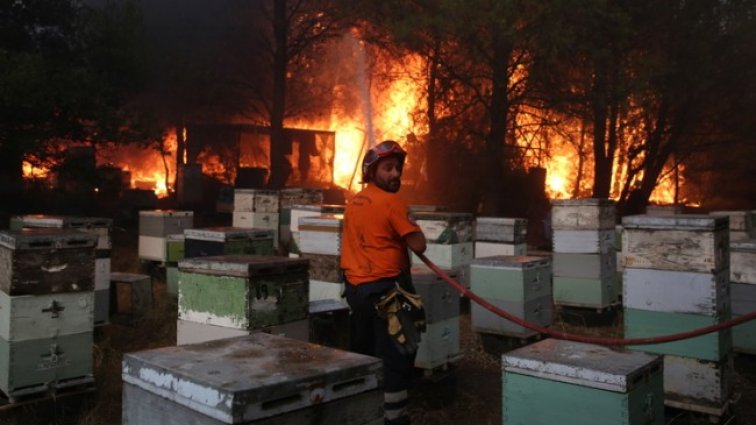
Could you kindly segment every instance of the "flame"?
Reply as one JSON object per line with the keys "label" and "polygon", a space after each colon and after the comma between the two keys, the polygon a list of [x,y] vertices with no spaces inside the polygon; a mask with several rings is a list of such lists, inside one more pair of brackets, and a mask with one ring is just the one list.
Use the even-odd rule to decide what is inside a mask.
{"label": "flame", "polygon": [[44,166],[35,166],[30,162],[25,159],[22,163],[22,170],[24,179],[47,179],[49,175],[50,169]]}

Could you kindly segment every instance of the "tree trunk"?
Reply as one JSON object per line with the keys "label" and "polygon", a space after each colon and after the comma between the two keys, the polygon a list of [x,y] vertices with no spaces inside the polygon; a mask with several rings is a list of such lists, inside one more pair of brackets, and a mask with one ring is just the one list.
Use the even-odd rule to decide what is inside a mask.
{"label": "tree trunk", "polygon": [[284,187],[290,173],[290,168],[288,160],[285,155],[290,152],[290,143],[287,139],[284,129],[284,123],[286,92],[286,78],[288,59],[286,5],[286,0],[274,0],[274,16],[273,20],[275,49],[273,61],[273,95],[270,122],[270,176],[268,182],[269,187],[276,189]]}
{"label": "tree trunk", "polygon": [[438,133],[438,126],[436,113],[437,95],[437,81],[439,68],[438,57],[440,50],[440,42],[436,41],[429,63],[427,104],[428,136],[425,144],[426,160],[426,177],[430,187],[432,187],[446,180],[444,173],[444,158],[441,140],[439,140]]}
{"label": "tree trunk", "polygon": [[598,63],[596,67],[593,90],[593,142],[594,164],[594,172],[593,191],[592,196],[595,198],[608,198],[611,178],[611,162],[607,160],[607,125],[609,120],[609,116],[607,94],[608,85],[607,66],[603,63]]}
{"label": "tree trunk", "polygon": [[23,165],[24,153],[21,147],[23,143],[17,140],[5,140],[0,145],[0,193],[4,195],[13,194],[19,194],[23,188]]}

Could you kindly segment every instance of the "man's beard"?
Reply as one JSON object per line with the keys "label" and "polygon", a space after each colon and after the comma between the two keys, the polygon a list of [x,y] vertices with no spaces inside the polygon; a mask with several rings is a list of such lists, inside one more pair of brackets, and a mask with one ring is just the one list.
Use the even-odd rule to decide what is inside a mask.
{"label": "man's beard", "polygon": [[394,193],[398,192],[401,186],[401,179],[399,178],[389,180],[383,180],[375,179],[374,183],[381,189],[387,192]]}

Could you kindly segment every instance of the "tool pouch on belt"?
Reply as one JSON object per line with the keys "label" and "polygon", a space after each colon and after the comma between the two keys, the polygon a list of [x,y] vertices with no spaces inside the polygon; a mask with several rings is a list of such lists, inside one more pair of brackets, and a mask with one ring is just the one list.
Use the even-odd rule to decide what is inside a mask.
{"label": "tool pouch on belt", "polygon": [[417,350],[421,337],[421,333],[425,331],[426,326],[425,319],[425,313],[421,297],[404,289],[398,283],[395,287],[378,300],[375,306],[378,316],[386,320],[388,325],[388,332],[396,344],[400,352],[405,355],[414,354]]}

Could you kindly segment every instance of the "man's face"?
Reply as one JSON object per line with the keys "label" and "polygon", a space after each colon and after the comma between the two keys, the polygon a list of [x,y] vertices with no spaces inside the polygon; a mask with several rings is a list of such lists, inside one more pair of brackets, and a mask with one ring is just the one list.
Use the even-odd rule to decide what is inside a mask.
{"label": "man's face", "polygon": [[377,163],[373,180],[376,186],[387,192],[395,193],[399,191],[401,184],[401,176],[402,172],[401,168],[401,162],[399,158],[395,156],[392,156],[382,159]]}

